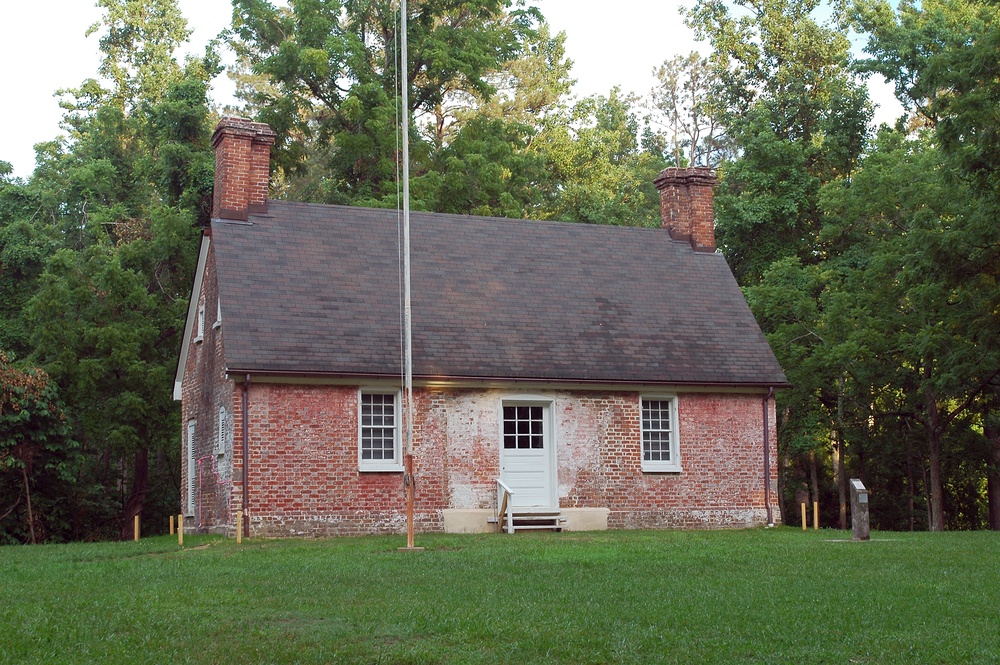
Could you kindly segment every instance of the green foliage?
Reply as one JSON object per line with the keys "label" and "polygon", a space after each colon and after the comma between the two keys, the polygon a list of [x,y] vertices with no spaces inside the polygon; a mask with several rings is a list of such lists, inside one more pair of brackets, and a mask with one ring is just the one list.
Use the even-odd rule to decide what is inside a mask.
{"label": "green foliage", "polygon": [[[239,93],[277,133],[273,162],[287,175],[306,173],[306,155],[314,150],[324,154],[324,164],[312,164],[313,179],[331,180],[335,185],[321,187],[325,200],[373,201],[393,194],[397,157],[399,35],[394,3],[384,0],[369,2],[329,0],[298,1],[280,9],[263,0],[234,0],[234,46],[244,67]],[[512,9],[512,0],[477,0],[457,4],[442,0],[413,3],[408,32],[411,92],[409,113],[432,119],[428,135],[414,137],[440,149],[455,129],[455,107],[462,99],[487,98],[495,91],[489,80],[505,63],[519,56],[523,40],[536,37],[537,10]]]}
{"label": "green foliage", "polygon": [[607,97],[595,96],[584,98],[565,113],[550,119],[545,128],[536,138],[533,147],[547,158],[553,191],[543,209],[542,217],[568,221],[608,224],[660,226],[659,195],[652,181],[666,164],[660,155],[641,150],[639,143],[639,120],[634,110],[635,99],[621,94],[616,87]]}
{"label": "green foliage", "polygon": [[687,12],[687,24],[714,47],[712,58],[721,121],[739,149],[739,159],[722,167],[723,177],[717,192],[717,240],[741,285],[755,284],[772,261],[791,256],[810,262],[818,256],[814,241],[822,223],[817,198],[821,185],[851,173],[864,149],[871,108],[861,81],[850,71],[849,41],[838,25],[817,21],[818,0],[769,0],[762,2],[703,0]]}
{"label": "green foliage", "polygon": [[41,368],[14,363],[0,350],[0,481],[0,544],[15,542],[33,542],[66,538],[69,530],[69,518],[64,500],[76,475],[80,461],[78,446],[72,438],[55,385]]}
{"label": "green foliage", "polygon": [[[197,250],[198,224],[209,220],[214,169],[207,98],[209,81],[221,70],[212,44],[203,56],[179,65],[172,55],[188,32],[173,0],[101,0],[105,20],[90,31],[100,33],[104,59],[100,71],[108,88],[92,79],[64,95],[64,126],[70,136],[38,146],[38,166],[29,183],[5,183],[0,192],[0,233],[5,240],[0,281],[0,316],[15,323],[2,339],[46,369],[67,404],[67,424],[80,445],[81,461],[71,486],[59,488],[68,518],[64,528],[45,531],[44,539],[113,537],[130,527],[132,514],[164,515],[175,512],[178,491],[177,408],[169,393]],[[56,492],[56,485],[48,481],[37,492]]]}
{"label": "green foliage", "polygon": [[[982,501],[990,452],[982,430],[991,413],[1000,366],[997,204],[994,164],[1000,164],[995,138],[995,42],[998,33],[995,2],[901,3],[897,11],[884,2],[841,3],[832,9],[837,23],[817,23],[817,3],[776,0],[760,4],[700,2],[688,14],[689,23],[717,49],[713,56],[727,129],[740,148],[739,158],[725,166],[717,195],[717,237],[793,386],[779,396],[779,442],[789,462],[785,478],[788,495],[824,466],[861,477],[872,490],[893,497],[872,518],[886,528],[979,528],[986,522]],[[883,74],[896,84],[899,97],[921,115],[904,130],[884,130],[870,143],[867,135],[868,103],[851,69],[843,18],[869,33],[868,58],[858,68]]]}
{"label": "green foliage", "polygon": [[539,207],[547,175],[543,158],[527,148],[532,132],[529,126],[479,116],[465,124],[452,142],[435,155],[432,169],[412,181],[411,188],[414,207],[448,213],[486,215],[518,218]]}

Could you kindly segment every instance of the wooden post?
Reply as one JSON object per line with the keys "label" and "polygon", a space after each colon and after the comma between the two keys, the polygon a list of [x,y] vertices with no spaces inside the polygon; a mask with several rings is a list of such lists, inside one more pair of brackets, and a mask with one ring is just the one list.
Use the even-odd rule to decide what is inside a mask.
{"label": "wooden post", "polygon": [[236,542],[238,546],[242,543],[242,539],[243,511],[239,510],[237,514]]}
{"label": "wooden post", "polygon": [[806,503],[802,502],[801,504],[801,526],[802,530],[807,530],[807,512]]}
{"label": "wooden post", "polygon": [[814,530],[819,530],[819,511],[818,502],[813,502],[813,520]]}
{"label": "wooden post", "polygon": [[140,538],[140,519],[138,513],[134,517],[134,541],[138,542]]}
{"label": "wooden post", "polygon": [[169,535],[174,535],[175,531],[175,526],[174,515],[171,514],[169,518]]}
{"label": "wooden post", "polygon": [[184,526],[183,521],[183,515],[178,513],[178,525],[177,529],[178,539],[178,543],[181,548],[184,544],[183,539]]}

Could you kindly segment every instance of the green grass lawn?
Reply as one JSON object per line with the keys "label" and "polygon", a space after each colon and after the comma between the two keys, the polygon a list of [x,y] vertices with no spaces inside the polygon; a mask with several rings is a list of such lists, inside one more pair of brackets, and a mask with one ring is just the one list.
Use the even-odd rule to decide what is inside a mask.
{"label": "green grass lawn", "polygon": [[417,537],[424,553],[397,553],[405,537],[373,537],[324,540],[247,540],[240,546],[224,538],[187,536],[183,550],[168,536],[135,542],[0,548],[0,663],[649,663],[988,663],[1000,661],[1000,533],[877,533],[869,543],[842,542],[850,533],[780,529],[710,532],[615,532]]}

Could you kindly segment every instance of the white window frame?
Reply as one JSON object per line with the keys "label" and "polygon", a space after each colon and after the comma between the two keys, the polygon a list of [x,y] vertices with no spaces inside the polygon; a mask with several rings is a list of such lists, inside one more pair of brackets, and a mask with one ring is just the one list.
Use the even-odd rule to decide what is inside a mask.
{"label": "white window frame", "polygon": [[202,303],[198,309],[197,322],[197,333],[194,342],[199,343],[203,341],[205,324],[205,307]]}
{"label": "white window frame", "polygon": [[225,454],[228,435],[228,412],[225,406],[220,406],[218,417],[219,419],[217,437],[214,449],[214,453],[218,456]]}
{"label": "white window frame", "polygon": [[[402,425],[401,393],[397,390],[378,388],[361,388],[358,394],[358,459],[359,471],[368,472],[403,472],[402,447],[401,439]],[[363,422],[363,401],[365,395],[392,395],[394,408],[393,447],[394,460],[372,460],[363,458],[363,444],[364,430],[366,426]]]}
{"label": "white window frame", "polygon": [[185,513],[188,516],[194,516],[196,461],[195,446],[197,422],[194,418],[187,421],[187,446],[186,450],[187,472],[186,502]]}
{"label": "white window frame", "polygon": [[[640,428],[639,449],[642,472],[669,472],[674,473],[682,471],[680,449],[678,415],[678,400],[676,395],[670,394],[644,394],[639,396],[639,412]],[[646,429],[643,415],[645,403],[650,401],[669,402],[669,428],[665,430],[661,429],[654,430],[660,432],[666,431],[669,435],[669,460],[646,460]]]}

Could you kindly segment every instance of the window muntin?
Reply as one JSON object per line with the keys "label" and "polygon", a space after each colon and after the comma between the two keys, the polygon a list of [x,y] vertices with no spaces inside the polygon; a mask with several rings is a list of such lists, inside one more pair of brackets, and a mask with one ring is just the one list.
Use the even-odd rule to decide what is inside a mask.
{"label": "window muntin", "polygon": [[399,394],[370,391],[361,391],[359,401],[359,469],[370,471],[401,471],[400,422]]}
{"label": "window muntin", "polygon": [[544,406],[533,406],[525,405],[513,406],[503,405],[503,444],[505,449],[540,449],[544,447],[544,428],[543,424],[544,412]]}
{"label": "window muntin", "polygon": [[642,470],[647,471],[680,471],[677,419],[677,401],[675,396],[643,396],[640,401]]}

